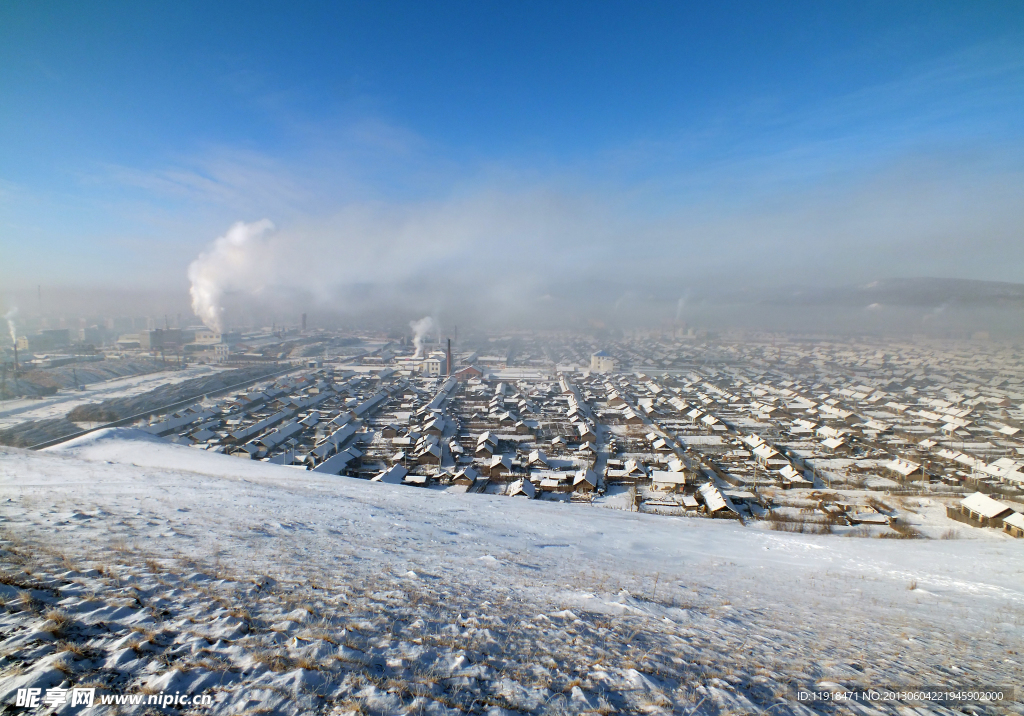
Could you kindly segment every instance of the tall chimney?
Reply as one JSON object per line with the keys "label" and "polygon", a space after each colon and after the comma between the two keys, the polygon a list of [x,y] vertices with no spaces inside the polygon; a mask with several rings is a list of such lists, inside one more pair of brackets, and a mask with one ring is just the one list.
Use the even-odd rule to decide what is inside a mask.
{"label": "tall chimney", "polygon": [[302,313],[301,320],[302,330],[305,331],[307,326],[307,315],[306,313]]}
{"label": "tall chimney", "polygon": [[17,344],[15,341],[14,348],[14,371],[15,376],[18,370],[18,353]]}
{"label": "tall chimney", "polygon": [[451,342],[451,338],[447,338],[446,365],[446,370],[447,376],[452,376],[452,359]]}

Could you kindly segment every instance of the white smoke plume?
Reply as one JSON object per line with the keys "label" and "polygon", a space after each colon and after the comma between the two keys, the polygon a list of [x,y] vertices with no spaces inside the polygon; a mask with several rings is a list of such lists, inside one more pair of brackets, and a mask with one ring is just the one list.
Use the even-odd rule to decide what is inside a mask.
{"label": "white smoke plume", "polygon": [[428,316],[416,321],[409,322],[410,327],[414,332],[415,358],[419,358],[423,357],[424,341],[426,337],[431,331],[435,329],[435,322],[432,317]]}
{"label": "white smoke plume", "polygon": [[[542,295],[548,281],[558,281],[564,272],[564,257],[571,256],[576,272],[587,270],[586,248],[597,237],[613,232],[615,224],[599,206],[584,205],[539,191],[514,194],[488,192],[452,199],[403,204],[368,202],[350,204],[330,216],[284,219],[278,227],[267,220],[234,224],[225,234],[208,245],[188,269],[194,312],[214,331],[246,316],[282,311],[297,313],[313,308],[352,314],[375,310],[422,311],[424,300],[447,309],[446,302],[456,303],[459,310],[491,315],[496,308],[523,306],[523,296]],[[517,276],[515,282],[485,280],[498,264],[506,274]],[[464,301],[463,285],[473,292],[473,302]],[[537,262],[538,255],[548,256],[551,261]]]}
{"label": "white smoke plume", "polygon": [[4,315],[4,319],[6,320],[12,343],[16,343],[17,339],[16,334],[16,328],[14,318],[17,315],[18,311],[17,307],[13,307]]}
{"label": "white smoke plume", "polygon": [[679,322],[682,316],[683,312],[686,307],[689,297],[689,291],[684,296],[680,297],[677,302],[675,317],[675,321]]}
{"label": "white smoke plume", "polygon": [[275,228],[270,220],[264,219],[253,223],[238,222],[231,227],[225,235],[216,239],[208,251],[200,254],[189,266],[188,273],[193,310],[206,326],[217,333],[222,333],[224,328],[223,318],[224,314],[223,298],[226,293],[243,290],[251,291],[258,290],[262,282],[262,276],[273,269],[261,264],[265,260],[264,237]]}

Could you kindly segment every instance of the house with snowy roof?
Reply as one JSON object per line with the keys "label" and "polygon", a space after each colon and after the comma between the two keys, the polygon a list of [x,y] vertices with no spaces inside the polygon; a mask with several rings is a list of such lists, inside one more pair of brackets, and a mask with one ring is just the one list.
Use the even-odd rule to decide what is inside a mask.
{"label": "house with snowy roof", "polygon": [[1024,538],[1024,515],[1015,512],[1003,519],[1003,531],[1015,538]]}
{"label": "house with snowy roof", "polygon": [[897,457],[886,464],[885,467],[898,481],[917,480],[922,480],[926,479],[921,465]]}
{"label": "house with snowy roof", "polygon": [[947,516],[957,521],[977,527],[989,527],[1002,528],[1005,519],[1017,513],[1007,505],[992,498],[980,492],[976,492],[962,500],[957,506],[947,506]]}

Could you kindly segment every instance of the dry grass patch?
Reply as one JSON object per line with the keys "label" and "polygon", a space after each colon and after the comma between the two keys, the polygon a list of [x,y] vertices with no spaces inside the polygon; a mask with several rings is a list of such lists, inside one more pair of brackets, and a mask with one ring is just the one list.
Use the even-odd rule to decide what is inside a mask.
{"label": "dry grass patch", "polygon": [[320,662],[310,657],[303,656],[294,660],[294,667],[312,671],[318,671],[323,668],[323,664]]}
{"label": "dry grass patch", "polygon": [[55,645],[57,653],[69,653],[74,657],[80,659],[85,658],[92,655],[95,651],[82,644],[68,641],[60,641]]}
{"label": "dry grass patch", "polygon": [[892,532],[885,532],[878,536],[883,538],[898,539],[919,539],[923,537],[922,533],[902,519],[896,518],[889,521]]}
{"label": "dry grass patch", "polygon": [[64,631],[71,623],[71,617],[62,611],[57,609],[49,609],[43,615],[47,621],[42,630],[55,634]]}
{"label": "dry grass patch", "polygon": [[285,672],[295,670],[297,662],[289,656],[268,650],[269,649],[263,649],[253,653],[252,658],[254,662],[265,666],[272,671],[277,672]]}

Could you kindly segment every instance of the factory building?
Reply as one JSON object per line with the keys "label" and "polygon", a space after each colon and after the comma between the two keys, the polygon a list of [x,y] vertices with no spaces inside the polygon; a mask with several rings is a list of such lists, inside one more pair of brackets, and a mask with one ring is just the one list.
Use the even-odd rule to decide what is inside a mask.
{"label": "factory building", "polygon": [[17,340],[17,346],[19,350],[36,352],[43,351],[49,351],[71,345],[71,338],[69,329],[63,328],[61,329],[44,329],[35,334],[19,336]]}
{"label": "factory building", "polygon": [[139,335],[139,341],[140,347],[144,350],[155,350],[180,347],[183,343],[183,337],[181,329],[154,329],[141,332]]}
{"label": "factory building", "polygon": [[194,343],[204,345],[214,345],[222,342],[222,334],[207,328],[200,328],[195,330],[195,336],[193,340]]}

